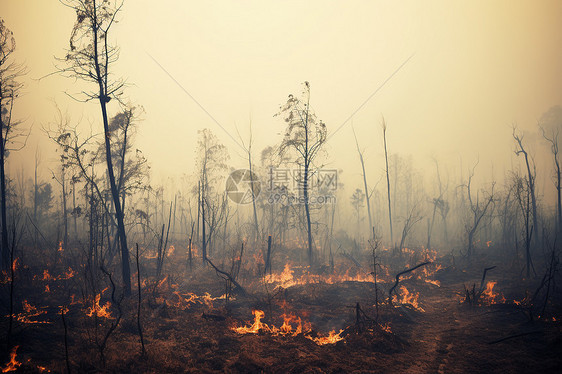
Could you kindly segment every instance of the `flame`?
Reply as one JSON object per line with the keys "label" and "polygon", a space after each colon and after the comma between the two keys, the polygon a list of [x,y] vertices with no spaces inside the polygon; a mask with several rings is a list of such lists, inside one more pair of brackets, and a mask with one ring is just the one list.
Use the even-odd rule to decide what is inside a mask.
{"label": "flame", "polygon": [[266,331],[272,331],[267,324],[262,324],[261,320],[265,315],[263,311],[259,310],[252,310],[252,314],[254,315],[254,323],[250,326],[233,327],[232,330],[240,334],[246,334],[250,333],[253,334],[257,334],[260,330],[264,329]]}
{"label": "flame", "polygon": [[[291,314],[288,315],[284,313],[282,316],[284,320],[282,325],[278,329],[273,326],[272,327],[274,335],[285,335],[296,336],[305,333],[309,332],[311,330],[310,323],[306,322],[303,324],[301,318]],[[296,327],[297,328],[293,329],[292,323],[296,323]]]}
{"label": "flame", "polygon": [[104,317],[102,318],[112,319],[111,313],[109,310],[111,304],[108,300],[102,307],[99,303],[100,302],[101,296],[108,288],[106,287],[102,292],[96,295],[91,307],[90,305],[86,310],[86,315],[91,318],[94,314],[98,317]]}
{"label": "flame", "polygon": [[280,283],[281,287],[288,288],[299,283],[293,278],[294,271],[290,267],[289,263],[286,263],[283,272],[279,274],[267,274],[265,280],[269,283]]}
{"label": "flame", "polygon": [[37,369],[38,369],[40,373],[47,372],[51,372],[50,370],[43,366],[41,366],[37,365]]}
{"label": "flame", "polygon": [[50,275],[48,270],[46,268],[43,272],[43,278],[41,280],[45,281],[50,280],[54,280],[54,278]]}
{"label": "flame", "polygon": [[487,241],[486,243],[487,247],[490,247],[492,243],[491,239],[490,241]]}
{"label": "flame", "polygon": [[177,296],[178,300],[176,303],[172,303],[166,300],[166,302],[169,306],[173,306],[182,309],[182,310],[189,309],[192,304],[203,304],[209,308],[213,308],[213,301],[215,300],[226,299],[226,294],[217,297],[213,297],[207,292],[200,296],[193,293],[185,293],[183,294],[176,290],[172,293]]}
{"label": "flame", "polygon": [[[52,276],[47,269],[43,270],[43,276],[38,280],[45,281],[49,281],[66,280],[71,278],[75,276],[77,274],[76,273],[70,266],[67,271],[64,274],[57,277]],[[37,275],[36,277],[35,275],[34,279],[38,279]]]}
{"label": "flame", "polygon": [[419,292],[414,294],[415,293],[410,293],[404,285],[401,285],[400,288],[401,299],[399,301],[397,295],[393,295],[392,299],[394,303],[407,304],[411,306],[415,309],[422,312],[425,312],[425,310],[419,306],[418,301],[419,296]]}
{"label": "flame", "polygon": [[31,319],[43,314],[45,314],[48,312],[43,310],[43,311],[32,305],[25,299],[22,304],[24,312],[16,314],[14,316],[18,322],[29,324],[41,324],[52,323],[48,321],[39,321]]}
{"label": "flame", "polygon": [[[263,311],[259,310],[253,310],[254,320],[251,325],[237,327],[235,326],[231,327],[230,329],[240,334],[257,334],[261,331],[269,333],[275,336],[294,336],[303,335],[310,340],[314,341],[318,345],[332,344],[344,339],[340,334],[344,331],[342,330],[336,334],[334,330],[330,331],[328,336],[324,337],[320,336],[316,337],[311,337],[309,334],[312,330],[308,322],[302,322],[301,318],[291,314],[283,314],[282,316],[284,320],[282,325],[278,328],[273,325],[270,326],[262,321],[265,315]],[[296,327],[293,329],[293,323],[296,323]]]}
{"label": "flame", "polygon": [[2,373],[8,373],[6,372],[16,371],[18,368],[23,363],[16,361],[17,351],[18,347],[19,349],[19,344],[18,346],[14,346],[14,347],[10,353],[10,360],[2,370]]}
{"label": "flame", "polygon": [[391,326],[390,328],[390,323],[386,322],[388,323],[383,324],[385,325],[380,325],[381,329],[386,332],[388,333],[392,333]]}
{"label": "flame", "polygon": [[427,283],[433,284],[434,285],[438,287],[440,287],[440,282],[437,280],[427,279],[423,280]]}
{"label": "flame", "polygon": [[256,253],[258,254],[253,254],[254,260],[257,264],[264,265],[265,263],[263,256],[261,252]]}
{"label": "flame", "polygon": [[[324,275],[312,274],[306,270],[304,272],[300,277],[294,275],[294,270],[292,270],[290,264],[286,263],[283,272],[279,273],[268,274],[265,278],[266,282],[271,283],[276,283],[283,288],[287,288],[301,284],[309,284],[311,283],[316,284],[321,283],[332,284],[349,281],[362,282],[373,282],[373,276],[369,273],[358,273],[352,276],[350,273],[352,269],[347,269],[345,273]],[[379,282],[385,282],[382,280],[377,277]]]}
{"label": "flame", "polygon": [[62,252],[64,251],[63,246],[63,241],[60,241],[59,243],[58,252]]}
{"label": "flame", "polygon": [[44,292],[47,293],[51,292],[50,291],[50,288],[48,284],[47,286],[46,284]]}
{"label": "flame", "polygon": [[65,277],[67,277],[63,279],[69,279],[73,277],[77,273],[70,267],[69,267],[67,272],[65,272]]}
{"label": "flame", "polygon": [[497,283],[497,281],[489,281],[486,285],[486,289],[482,292],[481,297],[481,301],[488,304],[501,304],[506,302],[506,300],[504,296],[500,293],[495,292],[493,291],[494,287]]}
{"label": "flame", "polygon": [[336,335],[335,330],[330,331],[328,336],[324,337],[318,337],[312,338],[314,337],[306,336],[306,337],[314,342],[319,345],[334,344],[344,339],[341,335],[341,333],[345,330],[341,329]]}
{"label": "flame", "polygon": [[175,247],[172,245],[171,244],[168,250],[167,256],[170,257],[168,256],[172,256],[175,251]]}
{"label": "flame", "polygon": [[15,258],[13,261],[12,266],[12,272],[15,272],[17,270],[19,258]]}
{"label": "flame", "polygon": [[159,282],[156,288],[160,288],[168,279],[168,274],[166,277]]}

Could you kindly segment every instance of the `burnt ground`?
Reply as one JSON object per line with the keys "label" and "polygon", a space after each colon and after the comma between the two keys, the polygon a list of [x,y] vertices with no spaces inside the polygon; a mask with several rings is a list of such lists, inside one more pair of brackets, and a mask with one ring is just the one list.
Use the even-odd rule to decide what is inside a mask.
{"label": "burnt ground", "polygon": [[[540,279],[524,281],[506,267],[489,273],[487,279],[496,281],[495,290],[503,297],[494,302],[481,301],[476,306],[463,302],[464,286],[480,282],[485,262],[463,267],[445,258],[437,258],[432,265],[441,264],[441,268],[428,277],[440,281],[440,286],[428,283],[418,269],[400,282],[413,294],[418,294],[418,309],[399,300],[391,306],[386,302],[394,274],[403,269],[404,265],[389,266],[389,276],[381,275],[379,315],[375,323],[375,283],[364,281],[337,281],[295,284],[282,288],[273,283],[265,285],[257,271],[250,268],[241,271],[240,281],[249,295],[233,294],[229,300],[215,298],[225,293],[225,282],[210,269],[201,267],[188,272],[184,258],[171,256],[162,276],[157,281],[153,276],[143,279],[141,319],[147,353],[142,356],[137,324],[137,288],[133,287],[133,298],[120,301],[122,316],[116,328],[108,335],[120,315],[116,303],[111,301],[111,287],[106,275],[97,273],[97,293],[88,284],[86,267],[55,257],[43,267],[33,263],[33,256],[22,259],[16,272],[14,287],[14,315],[29,318],[14,321],[11,344],[17,346],[15,372],[66,372],[65,336],[60,307],[66,305],[67,342],[69,363],[72,372],[89,373],[102,372],[137,373],[214,372],[332,373],[336,372],[425,373],[553,373],[561,371],[562,351],[559,308],[549,302],[544,316],[529,318],[534,306],[524,302],[514,303],[535,290]],[[263,322],[278,327],[283,323],[282,314],[300,317],[305,327],[305,334],[277,335],[262,329],[255,334],[238,334],[231,327],[252,325],[254,309],[264,310]],[[310,339],[341,330],[344,339],[333,344],[319,345]],[[110,318],[86,313],[94,301],[93,294],[100,294],[99,305],[111,313]],[[3,311],[0,329],[5,343],[9,314]],[[151,259],[143,259],[140,275],[153,273]],[[7,307],[9,284],[5,279],[1,292],[3,308]],[[8,356],[4,354],[0,368],[9,370]],[[24,300],[37,310],[24,311]],[[44,280],[46,267],[52,280]],[[282,270],[285,259],[275,266]],[[68,266],[74,270],[75,275],[69,276]],[[203,299],[206,291],[211,298]],[[358,303],[362,312],[357,316]]]}

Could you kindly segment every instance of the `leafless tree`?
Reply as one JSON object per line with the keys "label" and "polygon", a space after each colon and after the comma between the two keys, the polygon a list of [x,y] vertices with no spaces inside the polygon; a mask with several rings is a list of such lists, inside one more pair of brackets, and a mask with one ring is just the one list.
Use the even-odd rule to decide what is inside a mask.
{"label": "leafless tree", "polygon": [[[514,139],[516,142],[516,148],[515,152],[518,156],[522,154],[524,156],[527,173],[528,176],[527,181],[529,189],[531,201],[532,211],[532,222],[535,232],[538,232],[539,227],[538,224],[537,207],[535,186],[536,176],[536,166],[533,159],[529,160],[529,156],[523,144],[523,135],[517,132],[517,129],[514,125],[512,134]],[[534,240],[534,244],[538,247],[538,235],[535,235]]]}
{"label": "leafless tree", "polygon": [[467,256],[469,259],[473,255],[474,247],[474,237],[479,227],[481,220],[486,214],[489,208],[494,202],[494,190],[495,182],[492,183],[490,192],[483,190],[481,191],[484,196],[484,202],[480,201],[480,190],[476,194],[476,198],[474,198],[471,188],[475,169],[478,163],[469,172],[468,181],[466,185],[468,201],[471,215],[468,222],[465,227],[467,234],[468,243],[467,248]]}
{"label": "leafless tree", "polygon": [[386,135],[387,126],[383,116],[382,123],[383,135],[385,155],[385,160],[386,168],[385,170],[386,174],[387,186],[388,208],[389,221],[390,231],[390,242],[393,246],[393,236],[392,217],[391,200],[390,183],[389,170],[388,155]]}
{"label": "leafless tree", "polygon": [[326,140],[327,132],[326,125],[320,120],[318,120],[315,114],[310,107],[310,86],[309,82],[304,82],[304,96],[302,100],[290,94],[287,101],[276,115],[282,115],[287,125],[284,138],[280,147],[280,153],[283,154],[290,150],[296,151],[297,157],[295,161],[299,166],[303,168],[302,184],[302,190],[304,201],[304,205],[306,220],[308,251],[308,261],[310,266],[314,264],[313,253],[313,245],[311,221],[310,206],[309,202],[310,188],[309,184],[314,160],[316,159]]}
{"label": "leafless tree", "polygon": [[198,194],[201,217],[202,233],[201,245],[202,251],[202,259],[204,263],[207,261],[207,246],[220,221],[218,219],[223,211],[225,201],[219,199],[217,190],[218,182],[222,176],[222,172],[227,170],[226,162],[229,158],[226,147],[218,141],[217,137],[208,129],[199,130],[198,150],[198,173],[199,181],[196,193]]}
{"label": "leafless tree", "polygon": [[20,91],[23,86],[19,79],[26,71],[24,66],[13,61],[13,54],[16,48],[16,43],[12,32],[4,25],[4,20],[0,18],[0,199],[0,216],[2,222],[1,239],[0,262],[4,269],[8,269],[10,258],[10,250],[8,240],[7,199],[7,192],[5,168],[5,163],[9,153],[8,144],[14,144],[15,139],[23,134],[16,132],[16,127],[20,122],[13,119],[12,113],[15,101]]}
{"label": "leafless tree", "polygon": [[367,209],[369,224],[369,232],[373,231],[373,222],[372,218],[371,209],[370,198],[373,191],[369,192],[367,183],[367,179],[366,174],[364,162],[363,153],[360,148],[354,129],[353,131],[354,135],[357,149],[359,156],[362,169],[362,173],[364,185],[364,192],[366,201]]}
{"label": "leafless tree", "polygon": [[520,210],[524,229],[523,235],[524,235],[523,239],[525,247],[526,261],[526,270],[527,278],[530,278],[531,267],[534,271],[531,255],[531,242],[534,233],[536,236],[536,229],[531,220],[532,210],[531,198],[532,194],[529,181],[526,176],[522,176],[514,172],[513,177],[514,192],[516,200]]}
{"label": "leafless tree", "polygon": [[548,134],[546,129],[541,126],[541,130],[544,138],[550,145],[554,163],[555,173],[554,178],[554,182],[557,193],[556,218],[557,216],[557,230],[559,234],[562,234],[562,202],[561,198],[562,196],[561,192],[562,188],[561,183],[561,179],[562,173],[560,164],[558,143],[559,129],[557,128],[552,129]]}
{"label": "leafless tree", "polygon": [[402,253],[402,251],[405,247],[406,240],[409,234],[415,225],[415,224],[419,222],[423,217],[419,211],[417,204],[414,204],[410,210],[409,210],[407,215],[404,219],[404,224],[402,232],[400,244],[399,248],[399,252]]}
{"label": "leafless tree", "polygon": [[76,13],[76,20],[70,38],[70,47],[64,59],[65,67],[61,68],[61,72],[75,79],[79,79],[92,84],[97,87],[88,92],[83,91],[81,97],[74,97],[78,100],[87,101],[95,100],[99,102],[103,124],[105,144],[105,155],[111,194],[116,217],[121,250],[122,272],[125,295],[131,296],[131,280],[129,251],[124,221],[124,213],[114,172],[114,161],[112,157],[112,150],[110,124],[108,109],[108,103],[112,100],[121,102],[122,92],[125,84],[123,80],[112,75],[113,67],[119,58],[119,48],[110,43],[109,34],[123,5],[121,1],[105,0],[62,0],[62,2]]}
{"label": "leafless tree", "polygon": [[363,208],[365,203],[365,195],[360,189],[356,189],[353,194],[350,198],[350,202],[355,211],[356,216],[357,220],[357,227],[359,236],[361,232],[360,228],[361,214],[361,208]]}

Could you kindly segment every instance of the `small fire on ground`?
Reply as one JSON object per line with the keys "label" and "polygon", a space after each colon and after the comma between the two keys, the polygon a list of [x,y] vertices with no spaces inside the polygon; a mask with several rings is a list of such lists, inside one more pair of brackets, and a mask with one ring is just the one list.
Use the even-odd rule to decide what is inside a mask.
{"label": "small fire on ground", "polygon": [[319,345],[333,344],[344,339],[341,334],[344,330],[342,329],[337,333],[333,330],[329,332],[328,336],[319,336],[315,337],[311,336],[312,331],[310,322],[303,322],[300,317],[295,316],[291,314],[283,314],[282,316],[284,320],[283,324],[279,327],[261,322],[265,315],[264,311],[258,310],[253,310],[254,320],[252,324],[247,326],[234,326],[230,329],[240,334],[257,334],[261,331],[276,336],[293,336],[302,335]]}

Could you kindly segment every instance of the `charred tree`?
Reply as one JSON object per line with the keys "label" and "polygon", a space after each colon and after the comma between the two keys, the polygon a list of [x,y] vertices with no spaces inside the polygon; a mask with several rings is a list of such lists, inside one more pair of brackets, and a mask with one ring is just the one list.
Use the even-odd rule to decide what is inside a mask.
{"label": "charred tree", "polygon": [[113,99],[119,101],[125,84],[122,79],[111,79],[111,71],[119,56],[119,49],[110,44],[108,35],[122,6],[120,2],[94,0],[90,1],[68,0],[62,2],[76,12],[77,18],[70,37],[70,47],[64,59],[68,66],[61,71],[71,77],[95,84],[96,89],[85,94],[84,102],[95,100],[99,103],[104,131],[106,163],[111,195],[117,223],[117,231],[121,249],[122,273],[125,295],[131,296],[131,280],[129,251],[124,223],[124,215],[114,171],[114,162],[112,156],[111,134],[109,126],[108,103]]}
{"label": "charred tree", "polygon": [[476,164],[469,174],[468,181],[466,185],[470,211],[471,215],[469,222],[465,227],[467,234],[467,257],[471,258],[474,248],[474,237],[478,229],[482,219],[486,214],[490,206],[494,201],[494,191],[495,181],[491,187],[491,192],[486,192],[487,196],[485,198],[484,202],[480,202],[480,194],[476,193],[476,199],[473,199],[471,188],[472,180]]}
{"label": "charred tree", "polygon": [[22,86],[18,79],[26,72],[23,66],[12,61],[12,56],[16,48],[15,39],[12,32],[4,25],[4,20],[0,18],[0,204],[1,232],[0,264],[6,271],[10,265],[10,251],[8,235],[7,196],[7,184],[5,168],[5,164],[9,153],[8,144],[13,143],[18,134],[14,131],[19,122],[13,120],[12,116],[15,99],[17,98]]}
{"label": "charred tree", "polygon": [[[512,135],[516,143],[517,148],[515,152],[518,156],[522,154],[524,156],[525,162],[528,178],[528,183],[531,201],[532,209],[532,222],[535,232],[539,232],[537,212],[536,193],[535,189],[536,171],[536,166],[533,159],[533,165],[531,166],[528,153],[525,149],[523,142],[523,135],[518,134],[516,131],[516,127],[513,127],[513,131]],[[538,235],[535,234],[534,241],[535,246],[538,246]]]}
{"label": "charred tree", "polygon": [[309,267],[314,264],[313,253],[312,225],[310,207],[310,179],[314,160],[316,159],[326,140],[327,132],[326,126],[320,119],[319,121],[310,108],[310,86],[309,82],[304,82],[304,98],[301,100],[292,95],[289,96],[287,101],[276,115],[282,115],[287,125],[284,137],[280,147],[281,156],[290,150],[296,151],[296,164],[302,167],[303,173],[302,180],[298,181],[302,189],[306,222],[307,240],[307,251]]}
{"label": "charred tree", "polygon": [[387,127],[383,116],[382,122],[383,136],[384,143],[385,159],[386,170],[385,168],[387,184],[388,210],[389,219],[390,235],[390,242],[393,246],[393,235],[392,218],[391,199],[389,170],[388,155],[386,137],[386,131]]}

